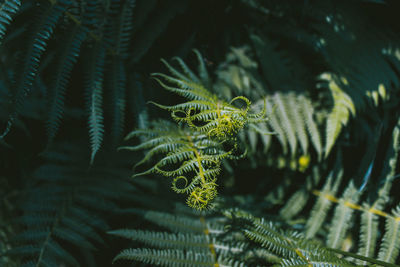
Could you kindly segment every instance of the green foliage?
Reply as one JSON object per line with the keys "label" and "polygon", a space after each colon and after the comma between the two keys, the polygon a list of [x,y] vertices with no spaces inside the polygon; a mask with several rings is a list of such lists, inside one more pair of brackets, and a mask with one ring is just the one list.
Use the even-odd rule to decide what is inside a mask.
{"label": "green foliage", "polygon": [[9,25],[12,20],[12,16],[16,13],[17,13],[20,7],[21,3],[19,0],[6,0],[1,4],[0,9],[0,21],[1,19],[0,26],[0,40],[2,39],[5,34],[7,25]]}
{"label": "green foliage", "polygon": [[[332,93],[334,104],[333,108],[327,119],[326,132],[326,136],[325,157],[329,154],[333,146],[341,131],[342,127],[348,123],[351,113],[354,117],[356,112],[354,104],[350,97],[344,92],[340,88],[332,75],[325,73],[320,76],[321,80],[322,80],[328,83],[328,86]],[[342,83],[346,84],[347,80],[343,79]]]}
{"label": "green foliage", "polygon": [[243,242],[234,242],[224,237],[224,220],[222,216],[215,217],[215,214],[197,214],[184,209],[180,210],[176,210],[174,214],[164,212],[146,211],[143,212],[143,217],[152,223],[167,229],[169,231],[157,231],[129,229],[114,230],[109,232],[110,234],[136,241],[150,248],[132,248],[123,250],[115,257],[114,261],[123,260],[134,260],[160,266],[245,266],[245,264],[238,259],[240,254],[245,252],[246,246]]}
{"label": "green foliage", "polygon": [[[399,157],[400,50],[397,4],[393,1],[305,1],[207,0],[203,1],[109,0],[2,0],[0,7],[0,266],[171,266],[398,266],[400,250]],[[181,204],[183,194],[193,209]],[[171,115],[173,122],[162,119]],[[123,136],[127,136],[122,148]]]}
{"label": "green foliage", "polygon": [[[104,140],[110,140],[109,144],[115,148],[121,141],[124,131],[126,108],[128,100],[126,92],[135,88],[126,81],[128,58],[132,58],[132,42],[134,17],[132,13],[144,11],[149,12],[156,7],[152,5],[141,4],[136,11],[135,1],[103,1],[99,0],[79,1],[62,1],[42,0],[33,5],[31,1],[7,1],[0,5],[1,28],[0,39],[5,35],[3,46],[4,59],[2,65],[7,65],[10,73],[10,94],[9,98],[10,108],[5,111],[7,118],[6,128],[1,132],[1,139],[5,138],[21,115],[25,116],[30,96],[40,91],[43,95],[36,107],[46,105],[45,111],[37,118],[45,123],[47,130],[47,143],[52,146],[66,113],[69,109],[68,97],[82,91],[81,97],[85,96],[87,121],[92,152],[90,162],[93,163],[95,156],[102,146]],[[144,42],[137,46],[136,61],[142,58],[141,48],[147,51],[157,37],[157,33],[148,37],[154,40]],[[164,27],[177,13],[176,9],[165,9],[166,18],[159,23]],[[83,76],[80,82],[76,82],[76,73],[82,70]],[[6,28],[15,15],[15,27],[11,24],[5,36]],[[155,26],[160,26],[142,19],[141,24],[151,23]],[[14,41],[19,44],[14,47]],[[19,9],[24,12],[18,14]]]}
{"label": "green foliage", "polygon": [[157,122],[159,123],[154,123],[152,129],[138,130],[134,131],[127,136],[127,139],[137,136],[143,137],[143,143],[132,147],[122,147],[131,150],[146,149],[150,149],[147,153],[143,160],[137,163],[136,166],[144,163],[152,159],[158,154],[162,154],[163,158],[156,163],[153,167],[146,171],[140,173],[136,173],[133,177],[154,173],[173,178],[172,184],[172,188],[175,192],[189,194],[187,200],[187,204],[196,209],[203,209],[209,207],[210,202],[216,197],[217,193],[216,186],[216,179],[221,170],[221,160],[225,158],[233,158],[233,149],[230,151],[225,151],[219,142],[208,139],[206,135],[189,129],[181,129],[164,121]]}
{"label": "green foliage", "polygon": [[18,232],[11,240],[14,246],[5,254],[17,258],[22,266],[51,266],[63,264],[70,266],[83,265],[83,260],[73,252],[73,247],[81,249],[89,263],[97,247],[105,246],[105,242],[102,233],[109,229],[109,225],[106,214],[116,214],[119,208],[115,201],[122,198],[129,199],[128,192],[132,191],[133,187],[123,175],[116,165],[114,169],[103,166],[98,166],[88,171],[85,164],[80,163],[79,149],[70,147],[64,144],[54,151],[50,151],[42,157],[47,162],[34,171],[21,200],[22,204],[22,215],[14,219],[18,226]]}
{"label": "green foliage", "polygon": [[[204,87],[203,83],[209,82],[207,70],[205,69],[203,59],[198,51],[195,52],[199,62],[199,76],[202,77],[202,81],[195,75],[181,59],[176,58],[184,73],[179,72],[165,61],[162,61],[173,75],[173,76],[157,73],[153,75],[160,85],[167,90],[187,98],[188,102],[183,103],[172,106],[165,106],[152,102],[157,106],[163,109],[170,111],[173,119],[179,123],[183,122],[199,133],[205,133],[211,138],[221,139],[223,141],[236,136],[239,131],[247,124],[255,124],[266,121],[266,112],[265,108],[257,114],[249,114],[251,102],[246,97],[240,96],[235,97],[228,103],[220,99]],[[239,101],[244,102],[244,108],[237,108],[232,104]],[[158,78],[162,78],[166,81],[177,87],[169,86]]]}
{"label": "green foliage", "polygon": [[[148,161],[161,152],[165,156],[148,170],[134,175],[139,176],[154,173],[173,178],[172,189],[178,193],[188,193],[187,204],[191,207],[201,210],[209,207],[210,203],[217,195],[216,180],[219,174],[222,160],[226,158],[233,159],[240,157],[234,155],[237,149],[236,136],[241,129],[248,124],[253,125],[265,121],[266,108],[257,114],[249,114],[251,102],[245,97],[239,96],[234,98],[228,103],[222,100],[204,88],[199,79],[180,58],[176,58],[183,71],[181,73],[164,61],[165,65],[175,77],[157,73],[152,76],[161,77],[177,87],[168,86],[156,77],[156,79],[164,88],[188,99],[190,101],[172,106],[166,106],[151,102],[161,108],[171,112],[172,118],[178,123],[184,123],[190,127],[180,128],[162,121],[153,124],[152,129],[137,130],[130,133],[126,139],[138,136],[142,138],[142,143],[133,147],[122,147],[129,150],[150,149],[142,160],[136,166]],[[204,63],[200,63],[199,76],[206,80],[208,76]],[[237,108],[232,103],[240,99],[245,102],[245,108]],[[199,62],[204,62],[199,52],[195,51]],[[227,144],[233,148],[226,149]]]}

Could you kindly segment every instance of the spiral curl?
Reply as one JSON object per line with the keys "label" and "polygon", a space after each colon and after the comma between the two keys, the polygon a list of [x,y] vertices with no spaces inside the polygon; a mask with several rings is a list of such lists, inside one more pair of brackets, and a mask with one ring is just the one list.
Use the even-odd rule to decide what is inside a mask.
{"label": "spiral curl", "polygon": [[203,210],[209,208],[209,205],[212,200],[217,196],[216,183],[212,182],[208,182],[201,185],[201,187],[196,187],[190,194],[187,199],[187,205],[195,209],[199,210]]}

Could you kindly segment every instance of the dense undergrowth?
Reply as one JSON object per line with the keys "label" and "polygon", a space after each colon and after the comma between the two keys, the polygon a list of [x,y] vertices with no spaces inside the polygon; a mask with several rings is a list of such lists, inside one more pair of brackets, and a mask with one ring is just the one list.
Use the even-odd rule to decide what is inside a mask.
{"label": "dense undergrowth", "polygon": [[0,4],[0,206],[0,266],[227,266],[399,266],[400,238],[399,155],[400,143],[400,46],[397,2],[388,0],[314,1],[288,1],[224,0],[220,1],[94,0],[43,0],[35,1],[3,0]]}

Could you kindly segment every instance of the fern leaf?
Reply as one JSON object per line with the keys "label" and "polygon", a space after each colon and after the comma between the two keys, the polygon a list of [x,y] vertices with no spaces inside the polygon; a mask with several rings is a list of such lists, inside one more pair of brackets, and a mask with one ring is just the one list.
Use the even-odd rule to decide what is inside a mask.
{"label": "fern leaf", "polygon": [[297,143],[297,139],[295,135],[295,128],[294,130],[290,120],[290,116],[288,113],[288,109],[285,102],[280,94],[276,93],[273,97],[275,105],[276,105],[277,113],[277,117],[278,115],[280,120],[279,122],[283,129],[286,137],[290,146],[292,155],[296,154]]}
{"label": "fern leaf", "polygon": [[307,134],[305,129],[305,125],[303,117],[303,112],[300,111],[302,111],[299,107],[298,103],[301,103],[301,100],[305,100],[299,98],[294,94],[293,93],[289,93],[286,97],[287,99],[285,100],[287,108],[288,108],[289,119],[290,119],[295,131],[294,131],[301,146],[303,155],[308,153],[308,144],[309,146]]}
{"label": "fern leaf", "polygon": [[300,106],[300,111],[305,122],[307,129],[308,135],[310,136],[311,140],[312,143],[318,155],[318,156],[320,160],[323,152],[321,139],[320,135],[320,131],[319,131],[316,123],[313,117],[314,113],[314,110],[311,101],[307,98],[301,95],[300,95],[298,100],[296,104]]}
{"label": "fern leaf", "polygon": [[124,229],[122,230],[116,230],[108,232],[108,233],[133,240],[138,241],[152,247],[156,247],[166,249],[174,249],[189,250],[203,252],[209,252],[209,243],[204,234],[200,235],[178,233],[176,234],[172,233],[147,231],[133,230]]}
{"label": "fern leaf", "polygon": [[201,82],[203,84],[206,86],[210,86],[210,79],[204,60],[202,56],[198,50],[194,49],[193,51],[196,55],[198,62],[198,71]]}
{"label": "fern leaf", "polygon": [[383,237],[383,241],[380,248],[378,256],[378,260],[380,260],[391,263],[395,263],[400,251],[400,219],[399,221],[400,215],[400,204],[393,212],[393,216],[389,216],[386,218],[385,233]]}
{"label": "fern leaf", "polygon": [[289,220],[296,215],[303,209],[307,202],[310,194],[308,190],[304,188],[300,189],[294,193],[286,203],[284,207],[281,209],[280,214],[285,220]]}
{"label": "fern leaf", "polygon": [[199,219],[195,219],[187,216],[177,216],[164,212],[149,211],[145,213],[144,218],[147,220],[171,230],[171,231],[185,233],[203,233],[205,229],[203,224]]}
{"label": "fern leaf", "polygon": [[[310,217],[307,221],[306,226],[306,238],[310,238],[314,237],[323,224],[330,208],[332,203],[327,196],[335,196],[341,181],[343,173],[342,169],[335,177],[333,172],[330,173],[324,186],[322,190],[319,194],[320,195],[311,211]],[[334,179],[335,183],[333,184]]]}
{"label": "fern leaf", "polygon": [[286,155],[287,151],[287,141],[285,133],[278,120],[278,116],[275,116],[274,114],[275,110],[274,103],[272,99],[270,101],[267,97],[266,102],[267,113],[272,114],[268,122],[271,126],[271,128],[278,134],[276,135],[282,146],[283,151]]}
{"label": "fern leaf", "polygon": [[210,254],[207,255],[199,253],[194,253],[190,251],[186,252],[179,250],[159,250],[143,248],[144,249],[127,249],[122,251],[114,258],[114,262],[118,260],[124,259],[140,261],[149,264],[161,266],[180,266],[184,267],[199,266],[205,266],[214,267],[215,263],[212,255]]}
{"label": "fern leaf", "polygon": [[[360,243],[358,253],[360,255],[368,257],[374,257],[377,244],[379,229],[379,218],[374,211],[382,211],[385,205],[390,199],[389,195],[392,183],[396,170],[396,163],[398,158],[399,144],[399,130],[398,125],[394,127],[391,144],[385,156],[385,165],[382,171],[381,177],[384,178],[384,185],[379,189],[377,199],[371,204],[363,204],[363,212],[361,216],[361,224]],[[383,258],[384,253],[383,244],[381,244],[380,254]],[[386,227],[389,227],[390,222],[390,218],[386,217]],[[385,234],[385,238],[390,238],[386,232]],[[366,264],[362,261],[359,261],[360,264]]]}
{"label": "fern leaf", "polygon": [[328,115],[326,126],[326,136],[325,153],[325,157],[328,156],[333,146],[341,131],[342,127],[346,125],[349,119],[351,114],[354,116],[356,112],[354,104],[350,97],[341,89],[331,74],[325,73],[320,76],[320,78],[329,82],[329,88],[332,93],[334,104],[332,111]]}
{"label": "fern leaf", "polygon": [[[199,78],[197,76],[186,64],[182,59],[178,57],[174,57],[173,59],[178,63],[180,67],[183,72],[183,74],[182,74],[177,71],[176,70],[172,72],[177,78],[184,80],[188,82],[199,84],[201,84],[201,82]],[[171,67],[169,69],[171,72],[173,68]]]}
{"label": "fern leaf", "polygon": [[369,206],[365,207],[361,217],[360,240],[360,244],[358,254],[363,256],[370,257],[374,257],[378,234],[378,229],[379,219],[377,215],[368,211],[372,209],[377,209],[380,207],[367,207]]}
{"label": "fern leaf", "polygon": [[[70,266],[77,266],[83,263],[81,259],[77,259],[75,248],[79,248],[84,253],[88,255],[94,251],[97,245],[104,245],[103,237],[99,233],[108,230],[105,214],[110,211],[116,211],[118,208],[114,202],[118,198],[126,198],[125,194],[133,188],[125,181],[111,172],[109,168],[100,169],[94,166],[88,172],[87,165],[83,160],[85,156],[82,151],[68,144],[68,149],[62,150],[56,146],[57,150],[44,155],[44,163],[40,169],[36,170],[31,178],[33,183],[22,199],[22,216],[17,219],[16,223],[22,226],[21,229],[27,229],[15,235],[15,246],[9,251],[10,255],[17,257],[21,262],[25,260],[28,267],[32,262],[34,266],[52,266],[63,264]],[[60,158],[60,154],[67,157],[67,161]],[[52,176],[58,179],[53,179],[43,176]]]}
{"label": "fern leaf", "polygon": [[115,28],[115,34],[113,40],[113,48],[120,57],[126,58],[128,54],[128,48],[131,38],[133,26],[132,17],[133,19],[133,12],[135,5],[136,0],[128,0],[123,5],[121,10],[115,11],[117,16]]}
{"label": "fern leaf", "polygon": [[28,46],[24,52],[22,64],[22,68],[16,72],[19,74],[16,76],[14,103],[13,110],[10,115],[5,131],[0,135],[0,139],[7,135],[13,123],[19,114],[25,99],[31,90],[38,71],[42,56],[47,48],[47,44],[49,40],[53,35],[54,30],[59,20],[67,8],[71,4],[69,0],[62,0],[53,5],[49,3],[43,5],[44,7],[39,17],[31,30],[32,34],[28,44]]}
{"label": "fern leaf", "polygon": [[17,0],[5,0],[0,6],[0,41],[2,40],[6,32],[6,27],[10,24],[12,20],[12,16],[16,14],[18,12],[21,5],[21,1]]}
{"label": "fern leaf", "polygon": [[353,183],[351,182],[344,192],[342,197],[339,200],[339,202],[335,209],[334,215],[331,226],[329,232],[327,242],[327,246],[333,248],[339,248],[345,239],[345,235],[350,226],[352,217],[356,207],[358,207],[353,203],[357,203],[360,193],[355,187]]}
{"label": "fern leaf", "polygon": [[101,44],[97,44],[93,50],[90,60],[89,59],[90,64],[87,70],[86,86],[87,96],[87,108],[89,112],[88,124],[89,128],[89,133],[91,144],[91,156],[90,163],[92,164],[94,160],[96,154],[100,148],[102,143],[104,130],[103,119],[103,111],[102,107],[103,97],[103,72],[105,56],[105,49]]}

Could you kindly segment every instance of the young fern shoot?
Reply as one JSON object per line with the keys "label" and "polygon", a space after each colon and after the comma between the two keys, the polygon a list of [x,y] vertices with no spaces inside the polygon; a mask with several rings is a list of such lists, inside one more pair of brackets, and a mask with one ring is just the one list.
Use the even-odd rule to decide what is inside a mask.
{"label": "young fern shoot", "polygon": [[[193,73],[181,59],[176,58],[182,69],[182,73],[177,70],[163,60],[172,76],[159,73],[153,74],[156,80],[163,88],[186,98],[187,102],[171,106],[167,106],[152,102],[155,105],[170,112],[172,117],[179,125],[169,123],[165,121],[153,122],[149,129],[142,129],[131,132],[126,138],[141,137],[142,143],[136,146],[124,147],[120,149],[137,150],[147,149],[148,151],[144,158],[136,164],[135,168],[158,157],[158,161],[150,169],[135,174],[133,177],[150,174],[159,174],[163,176],[172,178],[172,188],[175,192],[188,194],[187,203],[190,207],[200,210],[209,208],[212,201],[217,195],[217,178],[221,170],[221,163],[223,159],[236,159],[241,157],[246,153],[236,156],[238,144],[236,137],[238,132],[246,126],[266,121],[266,106],[257,114],[250,114],[251,101],[243,96],[234,97],[229,103],[220,99],[205,88],[198,77]],[[200,67],[200,78],[209,77],[204,67]],[[201,66],[203,61],[201,55],[195,51]],[[239,102],[243,102],[242,107],[234,106]],[[165,80],[168,84],[161,80]]]}
{"label": "young fern shoot", "polygon": [[[235,138],[238,132],[248,124],[253,125],[267,120],[265,102],[263,108],[259,113],[253,114],[250,113],[251,101],[247,98],[243,96],[237,96],[228,102],[220,99],[214,94],[207,90],[201,81],[189,68],[182,60],[177,59],[182,69],[183,73],[172,67],[170,64],[163,60],[162,61],[172,75],[157,73],[153,74],[154,79],[165,89],[186,98],[187,102],[182,103],[171,106],[167,106],[152,102],[155,105],[165,110],[170,111],[173,119],[180,123],[185,123],[196,131],[207,134],[209,138],[226,139]],[[203,61],[203,59],[197,51],[196,53],[200,66]],[[243,107],[237,107],[233,104],[239,104],[241,101]],[[199,73],[200,78],[209,76]],[[206,72],[205,68],[201,68],[199,72]]]}
{"label": "young fern shoot", "polygon": [[152,160],[161,153],[161,159],[157,162],[149,169],[143,172],[137,173],[133,177],[150,174],[159,174],[163,176],[172,178],[172,188],[175,192],[188,194],[187,203],[190,207],[200,210],[208,208],[212,200],[217,196],[216,181],[221,169],[221,162],[223,158],[233,159],[238,157],[233,155],[235,147],[228,151],[224,150],[221,141],[214,140],[210,139],[204,134],[187,127],[184,129],[180,128],[173,124],[163,121],[153,123],[152,128],[144,130],[137,130],[128,135],[126,139],[132,138],[136,136],[140,136],[144,138],[144,142],[136,146],[128,147],[122,147],[121,149],[137,150],[144,149],[149,149],[145,157],[135,165],[135,168],[142,164]]}

